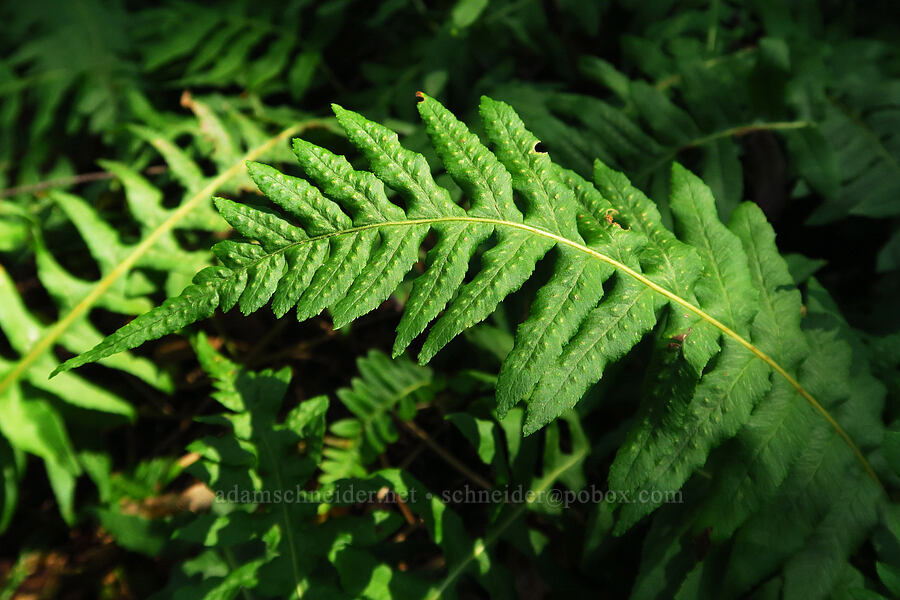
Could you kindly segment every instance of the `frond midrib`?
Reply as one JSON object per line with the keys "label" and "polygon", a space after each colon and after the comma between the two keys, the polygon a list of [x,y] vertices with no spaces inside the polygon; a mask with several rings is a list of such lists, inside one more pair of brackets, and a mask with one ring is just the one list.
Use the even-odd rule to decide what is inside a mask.
{"label": "frond midrib", "polygon": [[362,231],[395,227],[410,227],[451,223],[483,224],[520,230],[549,239],[606,263],[696,315],[744,347],[769,366],[782,377],[818,412],[823,416],[851,449],[870,477],[883,489],[882,483],[861,451],[825,408],[792,376],[777,362],[744,337],[699,307],[617,260],[582,243],[529,224],[490,218],[465,216],[423,218],[369,223],[306,238],[279,248],[242,267],[248,269],[275,255],[303,245],[344,235],[351,235]]}

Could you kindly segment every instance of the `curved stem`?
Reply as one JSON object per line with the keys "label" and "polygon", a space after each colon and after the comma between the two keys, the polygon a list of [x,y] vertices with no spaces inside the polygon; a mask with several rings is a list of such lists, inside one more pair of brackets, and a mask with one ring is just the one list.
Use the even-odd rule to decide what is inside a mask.
{"label": "curved stem", "polygon": [[437,443],[426,431],[421,428],[413,421],[403,421],[398,419],[398,421],[403,427],[421,440],[427,447],[433,451],[450,466],[458,472],[480,487],[486,490],[490,490],[494,488],[491,482],[475,472]]}
{"label": "curved stem", "polygon": [[[476,540],[471,552],[451,569],[440,585],[430,591],[426,600],[436,600],[440,598],[445,590],[460,576],[465,572],[471,562],[475,560],[482,554],[512,525],[519,519],[531,503],[527,499],[524,503],[517,505],[507,517],[502,521],[482,540]],[[574,451],[568,458],[549,473],[545,474],[531,489],[531,493],[526,495],[526,499],[538,497],[554,483],[560,475],[573,466],[587,455],[590,446],[586,444]]]}
{"label": "curved stem", "polygon": [[699,147],[722,138],[736,137],[759,131],[766,131],[800,129],[814,126],[814,123],[806,121],[777,121],[746,124],[729,128],[690,140],[679,146],[671,149],[638,174],[637,178],[641,178],[653,172],[663,165],[674,159],[682,150]]}
{"label": "curved stem", "polygon": [[[757,46],[749,46],[726,55],[718,56],[705,60],[701,63],[704,68],[711,68],[729,60],[738,59],[757,51]],[[661,91],[680,84],[682,80],[682,73],[675,73],[661,78],[654,83],[654,86]]]}
{"label": "curved stem", "polygon": [[[96,172],[84,173],[71,176],[40,181],[33,184],[28,184],[0,190],[0,198],[10,197],[20,194],[31,193],[43,190],[48,188],[59,187],[107,179],[113,179],[116,175],[109,171],[100,171]],[[168,169],[167,165],[154,165],[146,168],[143,172],[146,175],[152,175],[164,172]]]}
{"label": "curved stem", "polygon": [[47,332],[0,380],[0,396],[19,379],[38,358],[50,349],[53,345],[76,320],[87,314],[89,310],[117,279],[125,275],[134,265],[158,240],[162,236],[170,231],[201,202],[212,196],[217,189],[242,170],[246,161],[253,160],[277,144],[307,129],[325,125],[321,120],[309,120],[286,129],[245,154],[241,160],[209,181],[205,186],[174,210],[171,215],[146,237],[111,271],[64,317],[55,323]]}
{"label": "curved stem", "polygon": [[342,235],[348,235],[366,230],[390,227],[408,227],[420,225],[433,225],[443,223],[478,223],[521,230],[550,239],[557,243],[589,255],[614,267],[617,271],[633,278],[672,302],[693,313],[744,347],[769,366],[789,383],[816,411],[820,413],[851,449],[868,474],[880,488],[884,489],[880,480],[863,454],[850,437],[827,411],[801,384],[773,359],[745,338],[705,311],[624,264],[579,242],[564,237],[546,230],[523,223],[506,221],[498,219],[463,216],[451,217],[425,218],[374,223],[319,235],[287,245],[259,260],[264,260],[273,254],[280,253],[301,245]]}

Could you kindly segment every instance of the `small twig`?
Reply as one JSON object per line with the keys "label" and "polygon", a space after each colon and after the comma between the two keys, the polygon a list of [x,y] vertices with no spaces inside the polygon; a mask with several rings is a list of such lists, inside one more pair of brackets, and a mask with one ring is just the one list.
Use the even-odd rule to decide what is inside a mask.
{"label": "small twig", "polygon": [[[109,171],[98,171],[38,182],[33,184],[29,184],[10,188],[0,191],[0,198],[10,197],[20,194],[37,192],[45,189],[79,184],[88,182],[115,178],[115,174]],[[144,174],[149,175],[158,174],[164,172],[168,169],[167,165],[153,165],[144,170]]]}
{"label": "small twig", "polygon": [[473,471],[433,440],[429,434],[412,421],[402,421],[401,419],[400,423],[403,427],[421,440],[433,451],[452,467],[460,473],[482,488],[489,490],[493,488],[492,483]]}

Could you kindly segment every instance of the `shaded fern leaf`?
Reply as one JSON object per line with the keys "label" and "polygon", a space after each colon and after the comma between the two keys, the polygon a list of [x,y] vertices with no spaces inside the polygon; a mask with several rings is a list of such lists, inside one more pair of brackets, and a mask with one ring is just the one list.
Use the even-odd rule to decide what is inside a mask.
{"label": "shaded fern leaf", "polygon": [[[340,11],[304,10],[294,7],[269,7],[265,5],[248,5],[242,2],[228,2],[214,8],[183,3],[162,3],[142,12],[137,33],[143,42],[140,46],[145,70],[152,72],[177,73],[181,76],[172,83],[176,85],[190,87],[206,86],[221,88],[237,85],[251,93],[262,96],[287,91],[298,100],[312,83],[321,58],[320,51],[335,33],[334,28],[320,25],[328,19],[327,11],[340,15]],[[318,22],[321,30],[314,33],[297,25]],[[168,32],[166,36],[158,36],[160,31]]]}
{"label": "shaded fern leaf", "polygon": [[[88,468],[89,461],[70,440],[85,436],[71,423],[64,423],[56,399],[84,410],[98,411],[133,419],[137,413],[129,400],[76,373],[47,379],[56,364],[52,351],[55,347],[73,353],[84,352],[104,339],[91,320],[93,308],[99,307],[125,315],[143,314],[154,305],[148,296],[158,290],[157,280],[164,280],[164,292],[171,297],[180,294],[200,268],[210,265],[211,252],[186,250],[172,230],[220,231],[228,226],[213,208],[205,187],[239,188],[241,178],[228,175],[242,169],[241,161],[232,156],[213,156],[222,173],[208,178],[180,139],[188,132],[197,145],[208,131],[219,131],[219,144],[240,150],[250,143],[248,151],[275,161],[279,155],[265,138],[261,142],[250,128],[237,128],[241,118],[238,113],[194,99],[190,102],[198,118],[168,119],[150,111],[141,116],[155,126],[131,126],[130,131],[158,151],[173,179],[184,189],[185,197],[179,207],[164,206],[164,191],[137,170],[119,162],[100,160],[99,164],[111,173],[123,190],[128,215],[107,221],[111,215],[79,196],[51,188],[46,195],[53,213],[48,215],[26,194],[28,208],[5,211],[25,217],[32,247],[26,247],[27,236],[15,243],[18,252],[33,252],[36,277],[60,315],[56,323],[44,323],[27,305],[4,266],[0,264],[0,330],[9,342],[12,356],[0,359],[0,405],[8,416],[0,430],[16,459],[7,461],[10,482],[21,473],[16,466],[27,452],[42,458],[63,516],[72,520],[76,477],[85,471],[101,485],[95,472]],[[100,281],[85,280],[68,269],[47,241],[60,235],[59,217],[76,232],[100,274]],[[169,375],[145,358],[123,353],[102,358],[101,365],[135,376],[160,390],[171,391],[173,385]],[[7,524],[15,506],[15,494],[5,494],[0,513],[0,531]],[[121,231],[133,228],[141,234],[137,241]]]}
{"label": "shaded fern leaf", "polygon": [[341,440],[329,443],[325,449],[321,468],[324,474],[319,480],[324,484],[343,477],[366,475],[365,467],[383,453],[388,445],[397,441],[399,436],[393,417],[405,421],[413,419],[417,411],[417,404],[430,401],[439,384],[434,379],[431,369],[417,365],[404,356],[393,360],[382,353],[373,350],[367,356],[357,360],[358,377],[352,379],[350,387],[339,389],[336,393],[342,403],[354,416],[330,423],[329,431]]}
{"label": "shaded fern leaf", "polygon": [[[278,419],[290,380],[290,370],[252,372],[223,357],[202,334],[193,343],[201,364],[214,381],[216,398],[229,412],[197,418],[205,423],[225,426],[225,431],[193,441],[188,448],[201,456],[188,469],[217,493],[214,510],[193,514],[181,521],[173,536],[178,542],[203,549],[203,560],[220,568],[196,572],[188,559],[173,575],[160,597],[187,593],[196,598],[234,597],[241,589],[267,597],[296,598],[305,595],[333,598],[380,598],[402,589],[410,597],[426,597],[438,584],[446,597],[455,597],[458,578],[475,579],[495,597],[508,599],[511,586],[508,573],[483,551],[490,541],[469,538],[459,515],[407,472],[397,469],[385,469],[369,473],[364,467],[356,478],[335,480],[327,491],[303,489],[303,483],[329,459],[323,443],[327,397],[307,398]],[[404,572],[385,559],[396,546],[391,539],[405,522],[400,512],[389,507],[396,501],[410,518],[417,521],[448,564],[460,566],[439,581],[429,570]],[[406,372],[406,387],[424,390],[427,370],[407,362],[393,362],[383,354],[374,353],[360,362],[362,377],[354,382],[353,393],[378,395],[384,374],[372,372],[386,367],[388,373]],[[315,519],[327,503],[332,506],[370,504],[364,512],[336,511],[326,520]],[[554,469],[560,452],[547,451]],[[409,546],[412,556],[421,556],[422,546]],[[580,458],[587,450],[581,445]]]}
{"label": "shaded fern leaf", "polygon": [[[637,426],[632,429],[611,468],[609,481],[617,489],[629,489],[637,492],[678,489],[695,469],[702,466],[711,448],[731,437],[749,417],[749,412],[769,386],[767,366],[732,338],[725,338],[715,368],[700,377],[682,376],[675,372],[681,366],[676,363],[673,369],[664,369],[657,382],[660,387],[644,405]],[[751,319],[757,312],[757,289],[752,283],[748,262],[739,238],[718,221],[714,200],[708,188],[697,178],[677,165],[673,173],[671,206],[675,220],[675,228],[681,240],[697,250],[702,268],[694,286],[699,305],[708,313],[742,336],[749,337]],[[625,506],[618,527],[621,532],[644,514],[656,507],[652,502]],[[695,332],[689,328],[682,331],[686,343]],[[703,356],[707,361],[713,356],[708,345]]]}

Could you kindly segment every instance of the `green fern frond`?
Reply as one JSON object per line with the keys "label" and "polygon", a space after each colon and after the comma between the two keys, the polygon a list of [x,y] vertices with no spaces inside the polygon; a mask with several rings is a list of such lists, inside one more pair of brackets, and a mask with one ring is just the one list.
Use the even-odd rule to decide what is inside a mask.
{"label": "green fern frond", "polygon": [[[216,507],[229,506],[231,511],[212,511],[198,515],[176,531],[174,536],[183,542],[207,547],[212,561],[231,565],[222,576],[195,577],[190,571],[177,573],[169,585],[183,589],[191,589],[194,597],[211,598],[235,595],[240,588],[254,588],[261,584],[277,587],[279,596],[301,595],[309,584],[309,567],[314,558],[303,551],[312,548],[299,535],[307,529],[318,503],[306,497],[300,487],[314,471],[320,459],[328,401],[325,397],[312,398],[293,408],[282,421],[277,416],[290,381],[290,370],[252,372],[235,365],[213,350],[206,338],[201,336],[195,342],[199,359],[214,379],[218,390],[215,397],[231,411],[218,416],[218,423],[228,425],[227,434],[220,436],[207,436],[193,441],[188,448],[201,458],[187,469],[217,492]],[[238,552],[242,561],[237,566],[231,552]],[[319,556],[327,551],[326,546],[315,551]],[[289,501],[281,494],[293,494]],[[228,530],[241,534],[227,536]],[[301,442],[305,452],[297,452]]]}
{"label": "green fern frond", "polygon": [[[307,491],[301,487],[323,458],[326,397],[309,398],[290,410],[282,422],[277,418],[290,378],[288,370],[251,372],[217,353],[202,334],[193,342],[199,359],[216,386],[215,397],[229,412],[200,419],[226,427],[224,434],[195,440],[188,448],[201,456],[188,469],[217,493],[211,511],[194,515],[181,523],[172,536],[181,542],[206,549],[201,559],[224,568],[196,572],[187,561],[183,569],[176,569],[163,594],[171,594],[171,590],[189,590],[193,597],[213,599],[236,593],[238,589],[275,597],[299,597],[311,591],[333,598],[375,598],[400,588],[413,597],[425,597],[438,586],[452,595],[462,574],[471,575],[495,597],[507,597],[512,584],[503,569],[491,565],[482,541],[467,536],[461,517],[408,473],[395,469],[385,469],[337,481],[327,488]],[[410,516],[421,520],[424,531],[448,563],[456,567],[446,579],[436,581],[426,573],[406,572],[381,559],[393,544],[389,539],[405,522],[398,511],[390,509],[396,497]],[[386,365],[391,372],[406,372],[408,387],[422,389],[423,368],[378,354],[360,361],[363,370],[350,393],[387,396],[399,390],[376,389],[385,383],[379,369]],[[327,508],[361,505],[367,509],[359,514],[329,514],[325,520],[315,518]],[[556,455],[548,451],[547,469],[557,468]],[[576,455],[584,457],[580,445]]]}
{"label": "green fern frond", "polygon": [[[719,592],[732,596],[776,579],[784,588],[785,598],[834,597],[848,557],[872,527],[886,497],[858,468],[845,445],[809,405],[797,403],[791,389],[780,379],[774,379],[770,390],[735,438],[713,453],[704,468],[706,477],[695,477],[685,488],[685,497],[703,498],[701,502],[667,506],[657,515],[645,546],[643,563],[633,595],[636,599],[673,595],[680,584],[686,594],[696,580],[706,578]],[[790,279],[782,259],[775,254],[770,231],[755,213],[740,206],[732,227],[763,270],[753,273],[766,281],[760,315],[765,315],[765,328],[773,352],[842,423],[866,451],[881,444],[880,418],[885,390],[870,374],[864,360],[850,350],[854,335],[835,316],[832,305],[814,279],[810,283],[807,319],[798,337],[800,299],[796,291],[786,287]],[[716,549],[702,561],[697,561],[691,541],[706,530]],[[828,564],[830,568],[809,570],[812,565]]]}
{"label": "green fern frond", "polygon": [[[296,101],[311,84],[320,59],[320,49],[330,36],[329,27],[322,27],[323,31],[315,32],[299,26],[318,21],[323,17],[318,14],[301,14],[297,8],[285,7],[250,6],[242,2],[228,2],[213,8],[185,3],[167,3],[142,12],[137,33],[144,43],[140,46],[146,71],[178,74],[173,86],[205,86],[223,88],[237,85],[250,92],[261,96],[288,91]],[[168,32],[164,37],[158,34],[162,31]]]}
{"label": "green fern frond", "polygon": [[[553,503],[545,493],[556,483],[563,483],[569,490],[576,491],[581,490],[585,484],[583,464],[591,449],[589,441],[576,415],[571,411],[559,418],[569,427],[570,440],[566,449],[561,442],[560,423],[555,421],[548,426],[542,456],[533,456],[531,461],[526,461],[523,482],[528,493],[524,502],[506,505],[481,539],[477,540],[472,549],[460,557],[448,557],[449,570],[439,584],[432,586],[426,598],[436,600],[453,590],[461,576],[471,571],[477,566],[481,574],[487,570],[489,555],[488,549],[500,539],[511,539],[518,548],[528,549],[531,545],[526,536],[527,528],[518,526],[526,511],[532,510],[548,514],[558,514],[562,509],[559,503]],[[508,413],[503,426],[508,426],[512,433],[507,436],[508,452],[511,464],[527,452],[519,445],[522,441],[520,434],[523,426],[523,415],[521,409],[515,408]],[[529,450],[536,451],[536,443]],[[540,466],[535,470],[537,461]]]}
{"label": "green fern frond", "polygon": [[805,137],[789,138],[790,148],[797,158],[798,168],[825,197],[825,201],[809,218],[809,224],[821,225],[852,215],[877,218],[896,217],[900,212],[896,199],[900,193],[900,163],[897,159],[900,139],[894,124],[900,116],[896,103],[900,95],[900,78],[877,82],[877,88],[851,95],[849,107],[832,99],[825,101],[823,110],[824,116],[819,128]]}
{"label": "green fern frond", "polygon": [[[373,172],[355,170],[346,159],[299,139],[293,148],[308,180],[285,176],[272,168],[253,163],[248,170],[259,186],[288,216],[219,198],[215,203],[222,217],[248,241],[225,240],[212,249],[222,265],[202,270],[183,294],[130,322],[92,350],[59,366],[61,372],[138,345],[236,305],[247,315],[270,302],[277,317],[295,308],[301,321],[328,309],[339,328],[382,304],[411,269],[430,230],[438,237],[417,277],[399,329],[397,353],[433,321],[418,358],[423,363],[464,330],[487,317],[503,299],[529,279],[536,263],[552,250],[553,276],[540,290],[501,370],[498,393],[500,415],[523,399],[526,403],[525,433],[533,432],[569,410],[601,376],[605,366],[625,355],[665,314],[665,332],[677,341],[670,367],[685,374],[669,378],[675,400],[641,418],[612,469],[611,480],[625,490],[678,489],[714,448],[737,433],[769,388],[772,369],[813,405],[838,430],[868,468],[864,458],[833,419],[772,355],[784,348],[765,339],[773,326],[756,301],[768,283],[751,271],[763,269],[741,238],[719,221],[711,192],[698,178],[676,164],[673,171],[671,207],[676,233],[667,232],[652,204],[620,175],[598,164],[596,177],[599,191],[573,173],[556,168],[510,106],[484,97],[480,111],[493,153],[437,102],[423,95],[418,105],[433,145],[449,173],[472,200],[466,211],[435,183],[422,157],[401,147],[394,132],[338,106],[333,110],[351,142],[366,155]],[[620,531],[655,506],[648,504],[625,507]],[[768,231],[762,216],[747,208],[739,216],[753,226]],[[486,243],[477,268],[464,283],[472,255]],[[388,200],[385,183],[398,192],[405,208]]]}
{"label": "green fern frond", "polygon": [[324,457],[320,467],[325,474],[319,478],[322,483],[329,483],[341,478],[366,475],[365,467],[383,453],[388,445],[397,441],[399,436],[394,420],[406,421],[414,418],[419,404],[429,402],[439,385],[434,379],[431,369],[417,365],[403,356],[393,360],[380,352],[372,350],[367,356],[357,360],[358,377],[352,379],[350,387],[337,390],[338,399],[355,416],[330,423],[329,431],[340,439],[328,445],[324,452]]}
{"label": "green fern frond", "polygon": [[[173,178],[187,190],[183,204],[173,210],[163,206],[163,192],[134,169],[113,161],[101,161],[123,187],[130,220],[139,229],[141,241],[134,243],[122,236],[104,215],[79,196],[55,190],[48,191],[49,207],[71,224],[87,248],[87,255],[96,263],[101,279],[96,282],[76,277],[63,266],[45,240],[56,234],[45,222],[49,220],[29,210],[21,210],[31,234],[37,278],[61,314],[58,322],[45,324],[28,309],[5,268],[0,264],[0,327],[15,354],[15,360],[0,359],[0,401],[8,410],[11,417],[0,431],[9,443],[17,461],[28,452],[42,458],[64,518],[73,520],[73,493],[77,476],[83,472],[80,457],[54,404],[56,399],[82,409],[104,412],[130,419],[135,417],[135,407],[126,399],[81,376],[67,374],[61,379],[47,379],[55,361],[49,351],[55,345],[76,354],[95,346],[103,337],[90,321],[91,309],[98,306],[125,315],[144,313],[153,305],[148,296],[158,291],[150,274],[164,274],[166,295],[180,294],[196,272],[210,263],[211,255],[204,251],[186,251],[171,232],[174,228],[215,231],[228,226],[213,208],[209,198],[217,187],[228,183],[244,166],[239,160],[210,180],[186,150],[173,143],[177,129],[163,132],[147,127],[135,127],[133,131],[157,150],[166,161]],[[147,359],[124,353],[100,360],[104,366],[135,376],[164,391],[172,388],[170,377]],[[15,495],[5,497],[0,525],[5,527],[14,507]],[[268,139],[249,151],[251,158],[269,149],[286,135]],[[36,431],[46,430],[50,443],[40,445]],[[233,136],[236,147],[242,147],[248,136]],[[207,118],[224,118],[212,110]],[[268,159],[277,158],[278,152],[265,154]]]}

